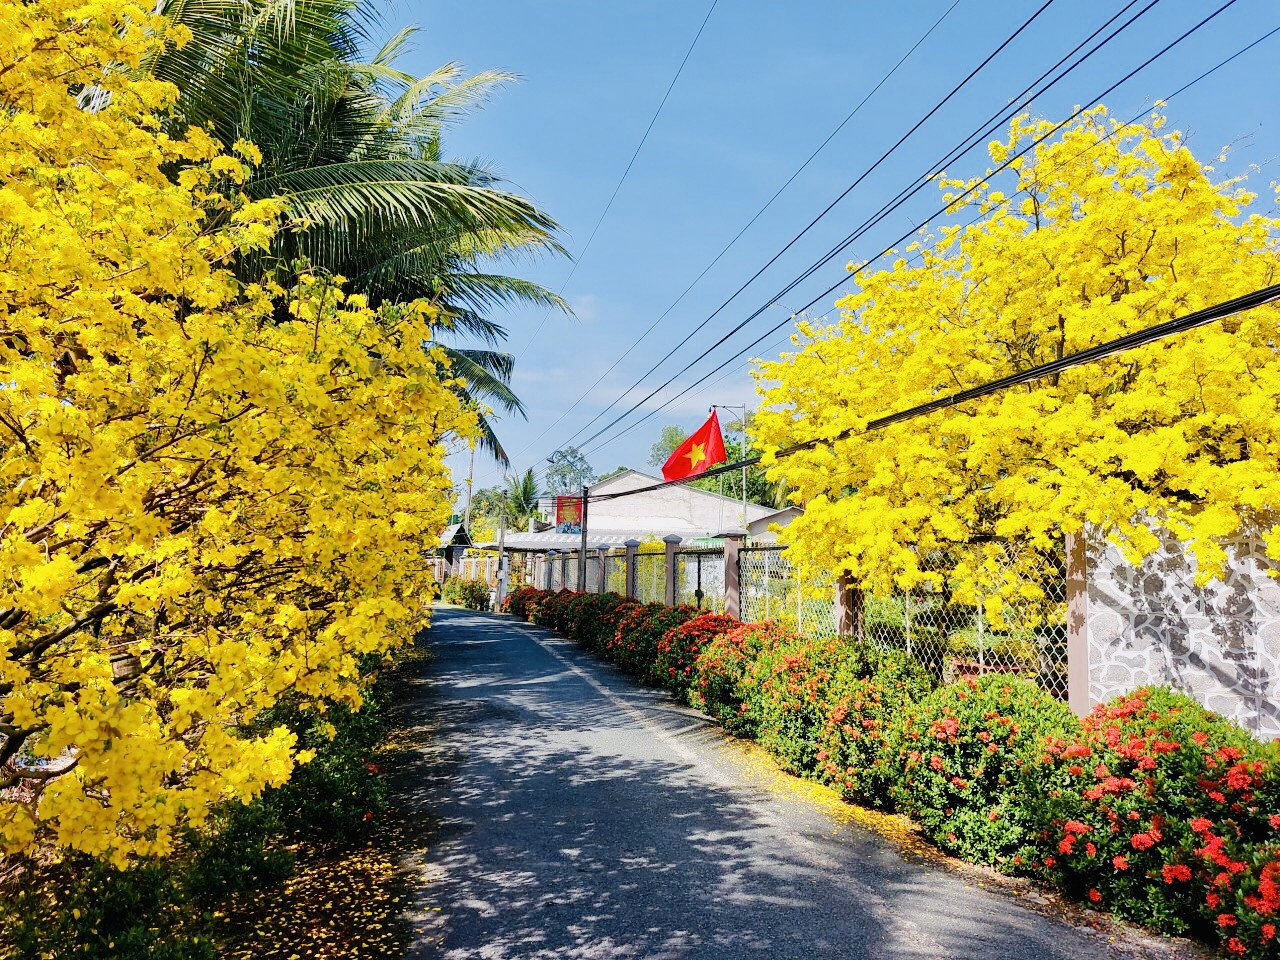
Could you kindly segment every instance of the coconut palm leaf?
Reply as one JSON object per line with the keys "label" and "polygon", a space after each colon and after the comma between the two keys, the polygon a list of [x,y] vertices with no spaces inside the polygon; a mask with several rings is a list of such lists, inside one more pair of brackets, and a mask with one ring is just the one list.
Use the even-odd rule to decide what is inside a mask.
{"label": "coconut palm leaf", "polygon": [[[279,234],[268,256],[241,265],[246,272],[271,267],[284,284],[299,261],[340,276],[376,304],[425,298],[440,307],[447,326],[444,338],[471,337],[481,346],[448,345],[455,371],[466,380],[465,396],[477,404],[523,415],[523,407],[511,389],[512,357],[493,349],[507,334],[492,312],[521,304],[568,310],[561,298],[537,284],[495,271],[495,261],[565,251],[555,239],[556,223],[530,201],[504,188],[501,178],[484,164],[444,159],[440,131],[483,103],[495,90],[515,78],[497,70],[468,75],[453,61],[424,76],[414,76],[397,65],[414,34],[413,28],[396,31],[367,61],[361,55],[378,23],[374,9],[357,0],[160,0],[158,11],[191,33],[189,42],[154,55],[142,68],[180,88],[178,124],[197,123],[228,144],[242,138],[257,145],[264,157],[245,189],[249,196],[283,198],[293,223]],[[486,417],[480,444],[505,464],[506,455]]]}

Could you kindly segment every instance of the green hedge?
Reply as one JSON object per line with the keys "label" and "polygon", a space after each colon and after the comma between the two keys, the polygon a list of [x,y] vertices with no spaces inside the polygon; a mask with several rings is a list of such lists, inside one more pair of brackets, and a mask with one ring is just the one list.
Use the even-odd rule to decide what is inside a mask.
{"label": "green hedge", "polygon": [[900,713],[894,732],[895,752],[889,796],[899,810],[918,819],[927,835],[944,850],[972,861],[992,865],[1010,873],[1029,868],[1036,861],[1036,826],[1025,797],[1026,770],[1033,761],[1045,735],[1071,735],[1079,724],[1064,704],[1028,681],[998,674],[946,685]]}
{"label": "green hedge", "polygon": [[772,623],[741,624],[723,615],[645,604],[615,595],[529,592],[508,601],[508,610],[563,632],[633,674],[687,699],[737,735],[757,737],[789,771],[828,783],[848,797],[909,814],[942,849],[973,861],[1049,880],[1081,900],[1166,932],[1194,934],[1217,944],[1230,956],[1280,959],[1280,753],[1180,693],[1149,687],[1099,706],[1081,722],[1061,703],[1027,680],[996,675],[935,688],[924,667],[901,652],[877,650],[845,638],[803,639]]}
{"label": "green hedge", "polygon": [[441,599],[446,603],[476,610],[488,610],[490,601],[490,587],[486,581],[478,579],[467,579],[455,577],[445,579],[441,589]]}

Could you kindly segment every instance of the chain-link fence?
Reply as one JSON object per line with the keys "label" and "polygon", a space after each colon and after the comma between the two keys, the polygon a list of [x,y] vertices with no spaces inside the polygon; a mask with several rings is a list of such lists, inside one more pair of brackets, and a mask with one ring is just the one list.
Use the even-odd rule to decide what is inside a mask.
{"label": "chain-link fence", "polygon": [[682,549],[675,554],[675,603],[689,605],[701,610],[723,613],[725,608],[724,553],[722,548]]}
{"label": "chain-link fence", "polygon": [[1065,556],[1062,550],[1044,551],[1008,543],[978,543],[962,548],[962,555],[946,558],[945,568],[955,573],[890,596],[866,596],[862,618],[866,639],[880,647],[904,650],[945,681],[999,672],[1026,677],[1060,698],[1067,697],[1067,654]]}
{"label": "chain-link fence", "polygon": [[784,625],[798,634],[808,636],[832,636],[837,632],[834,581],[815,577],[803,578],[792,565],[784,548],[769,547],[744,547],[739,552],[739,574],[741,619],[745,622],[768,620]]}
{"label": "chain-link fence", "polygon": [[602,559],[599,551],[592,550],[587,553],[585,592],[593,593],[600,592],[600,588],[602,573]]}
{"label": "chain-link fence", "polygon": [[642,548],[637,551],[635,562],[636,571],[635,596],[642,602],[665,602],[665,548]]}
{"label": "chain-link fence", "polygon": [[606,574],[606,590],[613,593],[626,594],[626,558],[624,550],[612,550],[606,558],[607,567]]}
{"label": "chain-link fence", "polygon": [[[1023,545],[991,541],[954,547],[949,553],[932,556],[922,565],[930,581],[887,595],[865,594],[853,618],[865,640],[883,648],[904,650],[945,681],[995,672],[1023,676],[1058,696],[1067,696],[1065,555],[1061,547],[1045,550]],[[794,567],[785,548],[774,546],[742,547],[738,553],[740,618],[745,622],[772,620],[804,636],[833,636],[838,630],[833,578]],[[724,551],[716,547],[676,550],[674,576],[676,602],[719,613],[725,610]],[[644,548],[636,552],[635,589],[637,598],[646,602],[664,602],[667,570],[664,549]],[[619,547],[602,556],[596,551],[589,552],[585,590],[598,591],[603,577],[605,590],[627,593],[626,551]],[[539,587],[549,571],[551,589],[580,589],[577,553],[530,560],[525,574]],[[487,576],[491,557],[476,556],[463,561],[463,575]]]}

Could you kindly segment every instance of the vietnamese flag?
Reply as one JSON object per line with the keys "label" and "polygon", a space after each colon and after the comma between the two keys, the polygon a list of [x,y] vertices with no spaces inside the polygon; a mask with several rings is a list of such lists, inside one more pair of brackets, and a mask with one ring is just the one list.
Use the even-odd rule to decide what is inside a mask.
{"label": "vietnamese flag", "polygon": [[717,413],[713,410],[706,422],[684,441],[672,454],[662,468],[663,478],[668,481],[676,481],[698,476],[714,465],[725,461],[727,457]]}

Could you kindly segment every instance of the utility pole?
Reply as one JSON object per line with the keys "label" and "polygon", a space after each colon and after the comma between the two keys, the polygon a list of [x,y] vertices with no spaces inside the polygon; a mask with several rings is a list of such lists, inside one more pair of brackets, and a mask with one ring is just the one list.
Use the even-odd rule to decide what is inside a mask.
{"label": "utility pole", "polygon": [[464,527],[470,536],[470,522],[472,506],[472,497],[475,453],[475,448],[472,444],[470,455],[467,483],[467,490],[466,505],[464,517]]}
{"label": "utility pole", "polygon": [[506,595],[508,578],[507,558],[505,552],[506,508],[505,502],[500,508],[500,516],[498,536],[498,566],[496,590],[496,608],[500,611]]}
{"label": "utility pole", "polygon": [[587,563],[589,486],[584,483],[581,488],[580,521],[581,538],[579,556],[579,571],[578,584],[579,590],[585,592],[587,588]]}

